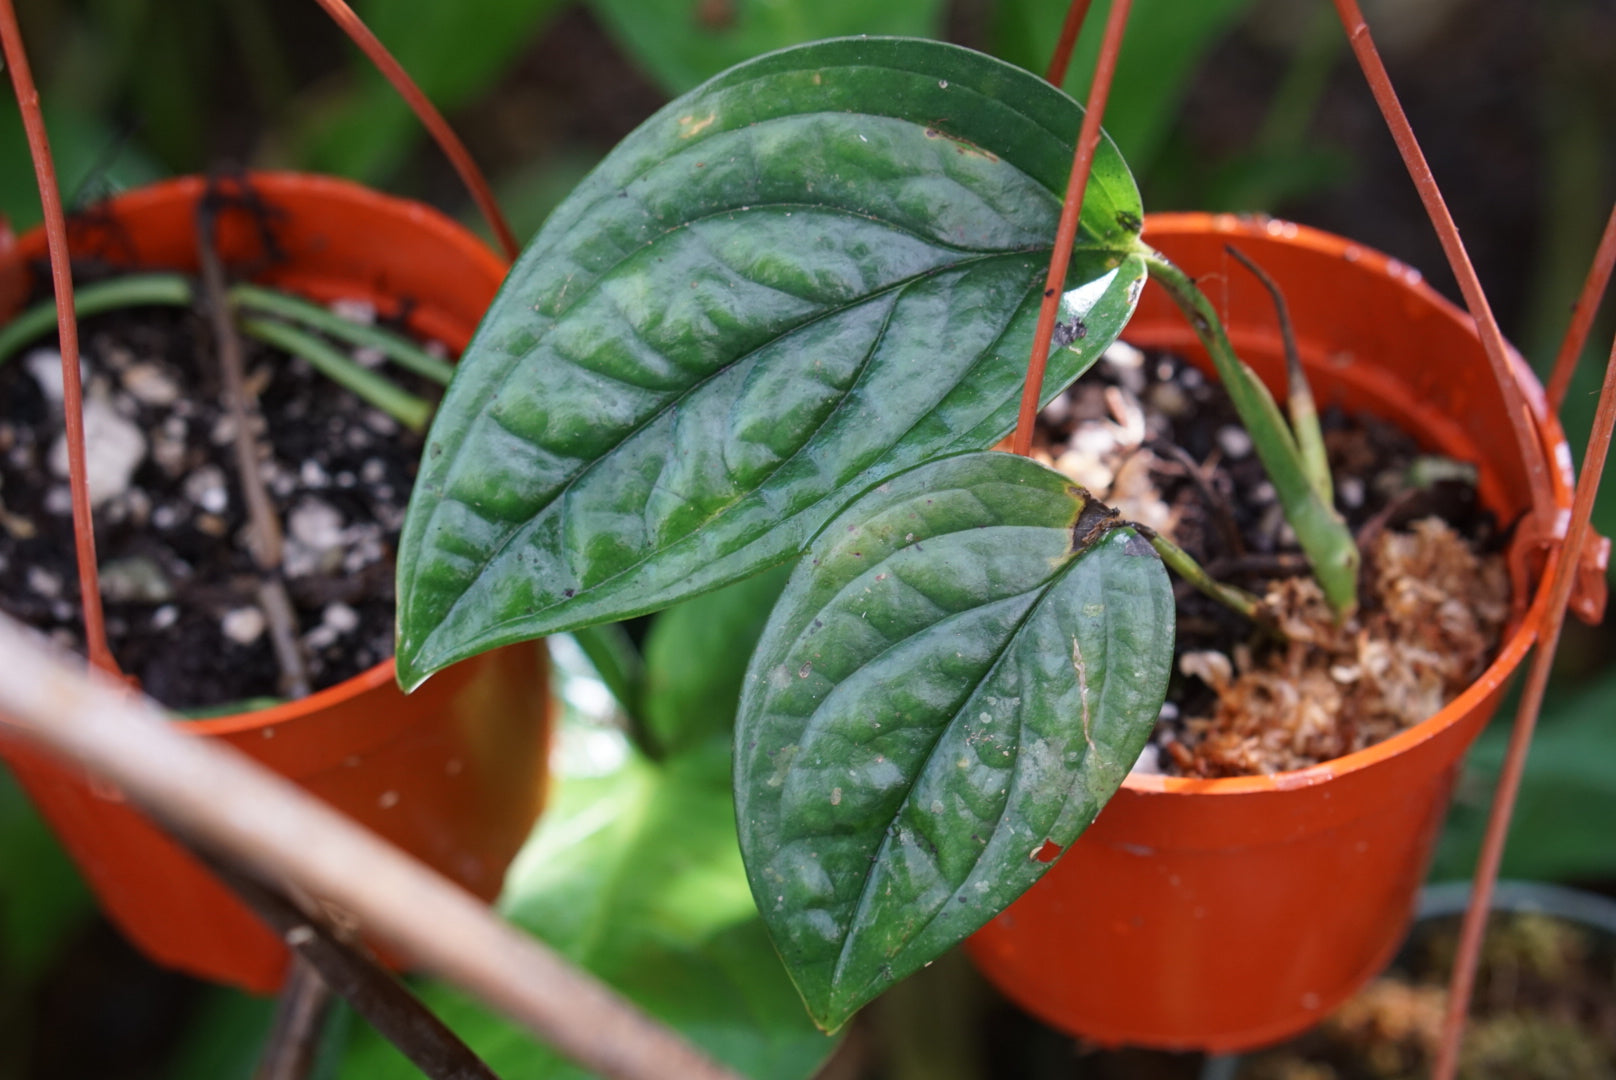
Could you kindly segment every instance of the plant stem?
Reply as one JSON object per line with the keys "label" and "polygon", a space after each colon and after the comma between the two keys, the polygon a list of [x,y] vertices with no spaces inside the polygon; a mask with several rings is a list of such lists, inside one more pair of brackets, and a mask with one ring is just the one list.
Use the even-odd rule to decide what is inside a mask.
{"label": "plant stem", "polygon": [[403,390],[385,378],[363,367],[322,339],[276,319],[249,316],[241,321],[244,333],[302,358],[327,377],[416,432],[424,430],[433,410],[433,404]]}
{"label": "plant stem", "polygon": [[1203,594],[1249,620],[1267,625],[1269,621],[1263,615],[1260,598],[1245,590],[1217,581],[1185,550],[1153,530],[1134,523],[1133,528],[1147,538],[1166,566]]}
{"label": "plant stem", "polygon": [[238,306],[285,319],[319,331],[351,345],[375,347],[399,366],[446,387],[455,373],[452,365],[431,355],[408,339],[379,327],[364,325],[345,318],[325,307],[281,291],[240,282],[230,289],[231,298]]}
{"label": "plant stem", "polygon": [[1292,433],[1297,443],[1303,468],[1319,497],[1327,506],[1334,504],[1333,483],[1315,401],[1302,364],[1287,303],[1276,282],[1255,262],[1232,245],[1226,245],[1226,251],[1239,261],[1267,290],[1274,303],[1286,358],[1288,403]]}
{"label": "plant stem", "polygon": [[[164,273],[127,276],[79,288],[74,293],[74,312],[79,319],[123,308],[138,306],[187,306],[193,301],[194,291],[190,280],[181,275]],[[0,329],[0,363],[7,361],[24,346],[56,328],[55,303],[47,301],[28,308]]]}
{"label": "plant stem", "polygon": [[1255,449],[1275,487],[1278,498],[1332,610],[1342,619],[1355,608],[1360,555],[1349,530],[1333,508],[1321,500],[1306,472],[1297,443],[1267,388],[1235,353],[1214,307],[1189,276],[1153,249],[1140,244],[1149,272],[1183,311],[1208,352],[1233,405],[1252,438]]}

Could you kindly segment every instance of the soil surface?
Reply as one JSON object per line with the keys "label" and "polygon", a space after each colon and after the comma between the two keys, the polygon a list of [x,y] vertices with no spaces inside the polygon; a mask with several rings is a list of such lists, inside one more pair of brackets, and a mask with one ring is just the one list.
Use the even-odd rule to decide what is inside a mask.
{"label": "soil surface", "polygon": [[[280,671],[257,595],[261,577],[244,542],[247,517],[235,464],[234,423],[220,397],[220,378],[205,321],[189,309],[132,309],[85,320],[81,328],[84,390],[97,549],[110,645],[121,667],[151,696],[173,709],[204,710],[279,695]],[[296,612],[298,634],[315,690],[336,684],[392,655],[394,552],[423,439],[294,358],[246,340],[247,381],[257,392],[264,431],[257,432],[261,472],[285,530],[284,581]],[[0,374],[0,608],[77,650],[84,648],[64,447],[59,353],[53,339],[14,358]],[[398,382],[429,399],[436,395],[406,375]],[[364,307],[350,306],[350,318],[374,318]]]}
{"label": "soil surface", "polygon": [[1221,387],[1193,367],[1171,356],[1147,355],[1119,342],[1090,372],[1041,414],[1034,452],[1134,521],[1154,529],[1188,551],[1214,578],[1254,593],[1285,640],[1175,579],[1178,611],[1175,670],[1154,739],[1135,769],[1207,777],[1270,773],[1307,767],[1369,746],[1431,716],[1480,674],[1495,653],[1510,607],[1497,524],[1477,505],[1470,466],[1423,456],[1413,440],[1381,420],[1328,409],[1322,417],[1339,508],[1366,559],[1358,614],[1339,626],[1315,585],[1253,446]]}

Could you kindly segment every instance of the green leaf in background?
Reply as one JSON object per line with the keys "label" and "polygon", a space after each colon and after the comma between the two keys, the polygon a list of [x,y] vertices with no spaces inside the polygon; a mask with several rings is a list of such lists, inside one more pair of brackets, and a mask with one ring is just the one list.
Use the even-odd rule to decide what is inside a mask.
{"label": "green leaf in background", "polygon": [[785,589],[748,669],[736,729],[736,807],[742,850],[755,899],[812,1016],[832,1031],[865,1003],[987,922],[1042,876],[1045,844],[1070,845],[1119,786],[1148,738],[1165,694],[1173,647],[1175,605],[1165,571],[1146,540],[1116,522],[1063,476],[1029,460],[999,452],[946,458],[894,476],[858,499],[817,537]]}
{"label": "green leaf in background", "polygon": [[95,912],[95,902],[72,862],[9,773],[0,766],[0,986],[27,987],[55,960],[61,945],[88,922]]}
{"label": "green leaf in background", "polygon": [[[563,5],[562,0],[371,0],[354,5],[365,22],[442,112],[455,109],[487,91],[537,37],[547,19]],[[295,138],[298,159],[307,167],[374,183],[388,176],[425,134],[409,109],[367,59],[356,53],[352,62],[353,77],[340,95],[317,102]]]}
{"label": "green leaf in background", "polygon": [[[737,851],[726,746],[712,744],[654,766],[635,756],[605,778],[563,780],[535,838],[512,869],[501,906],[511,921],[533,932],[721,1061],[753,1080],[800,1080],[813,1074],[835,1044],[809,1023],[755,910]],[[505,1080],[575,1080],[585,1074],[533,1040],[525,1030],[439,983],[419,986],[423,999]],[[420,1073],[373,1031],[356,1029],[341,1075],[359,1080],[416,1079]]]}
{"label": "green leaf in background", "polygon": [[[159,178],[163,172],[137,147],[124,138],[114,126],[69,108],[56,108],[46,102],[45,113],[54,162],[63,199],[94,198]],[[42,216],[38,192],[19,112],[9,100],[0,109],[0,213],[18,233],[37,224]]]}
{"label": "green leaf in background", "polygon": [[[1516,879],[1606,881],[1616,878],[1616,845],[1612,841],[1616,801],[1616,676],[1608,675],[1568,697],[1550,695],[1528,755],[1501,868],[1502,876]],[[1466,879],[1473,873],[1505,752],[1514,710],[1508,703],[1497,720],[1481,736],[1465,761],[1463,776],[1430,875],[1433,880]]]}
{"label": "green leaf in background", "polygon": [[[460,364],[432,429],[400,546],[398,676],[407,688],[449,663],[500,644],[655,610],[788,559],[850,495],[887,474],[944,453],[988,447],[1012,428],[1081,108],[1028,72],[955,46],[909,39],[830,41],[772,54],[737,68],[673,103],[631,134],[555,213],[515,266]],[[1052,358],[1043,398],[1053,397],[1092,363],[1130,316],[1144,277],[1135,242],[1142,208],[1128,170],[1109,143],[1102,143],[1088,191],[1062,315],[1075,339]]]}
{"label": "green leaf in background", "polygon": [[616,42],[671,95],[682,93],[727,68],[770,51],[815,40],[857,34],[932,37],[940,34],[944,5],[940,0],[885,0],[880,4],[861,0],[592,0],[591,6]]}
{"label": "green leaf in background", "polygon": [[657,745],[672,753],[691,748],[716,737],[727,747],[732,739],[735,710],[751,651],[791,570],[785,565],[672,608],[657,618],[645,642],[645,657],[647,672],[647,724]]}
{"label": "green leaf in background", "polygon": [[[1252,5],[1252,0],[1136,0],[1132,8],[1105,117],[1106,128],[1131,165],[1143,175],[1154,159],[1177,116],[1197,67],[1224,35],[1228,33]],[[1048,67],[1069,5],[1066,0],[1001,0],[996,6],[992,37],[994,54],[1042,75]],[[1108,3],[1098,3],[1089,13],[1064,84],[1076,97],[1085,96],[1097,59]]]}

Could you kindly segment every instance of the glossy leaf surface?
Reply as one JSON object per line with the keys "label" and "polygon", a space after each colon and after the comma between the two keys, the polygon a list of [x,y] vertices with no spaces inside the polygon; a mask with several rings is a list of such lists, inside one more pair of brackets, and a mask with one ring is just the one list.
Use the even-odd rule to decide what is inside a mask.
{"label": "glossy leaf surface", "polygon": [[[398,674],[407,687],[448,663],[501,643],[655,610],[785,560],[855,493],[885,475],[944,453],[988,447],[1012,427],[1080,108],[1023,70],[949,44],[898,39],[830,41],[769,55],[732,70],[673,103],[628,137],[556,212],[516,265],[477,334],[435,419],[400,549]],[[1134,243],[1141,208],[1130,175],[1108,142],[1098,156],[1063,310],[1073,345],[1052,356],[1046,399],[1081,373],[1127,321],[1144,276]]]}
{"label": "glossy leaf surface", "polygon": [[742,849],[756,901],[811,1013],[826,1028],[837,1028],[863,1003],[983,925],[1042,875],[1044,844],[1069,845],[1121,783],[1148,737],[1164,696],[1173,647],[1174,607],[1167,575],[1148,543],[1129,528],[1094,527],[1105,515],[1064,477],[1028,460],[996,452],[955,456],[900,474],[860,497],[816,538],[783,593],[748,670],[736,730],[736,801]]}

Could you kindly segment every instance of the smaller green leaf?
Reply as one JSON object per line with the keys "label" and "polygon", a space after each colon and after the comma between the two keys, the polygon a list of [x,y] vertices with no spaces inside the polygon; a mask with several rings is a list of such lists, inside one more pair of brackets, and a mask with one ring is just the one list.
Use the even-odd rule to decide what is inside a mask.
{"label": "smaller green leaf", "polygon": [[891,983],[919,968],[992,918],[1043,874],[1045,845],[1070,845],[1123,780],[1147,738],[1164,697],[1173,644],[1174,610],[1169,580],[1149,544],[1061,475],[1026,459],[993,452],[948,457],[896,475],[858,498],[819,533],[775,608],[747,674],[736,730],[736,804],[742,850],[755,899],[812,1016],[833,1030]]}

